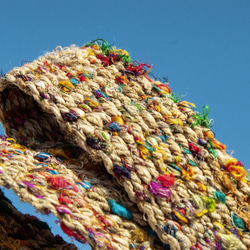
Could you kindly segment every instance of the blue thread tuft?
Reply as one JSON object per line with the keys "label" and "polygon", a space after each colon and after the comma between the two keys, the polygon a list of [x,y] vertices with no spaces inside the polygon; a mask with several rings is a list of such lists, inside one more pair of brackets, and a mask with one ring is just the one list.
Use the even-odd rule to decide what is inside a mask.
{"label": "blue thread tuft", "polygon": [[75,85],[80,83],[76,80],[77,79],[72,78],[71,77],[70,82]]}
{"label": "blue thread tuft", "polygon": [[111,211],[115,214],[127,219],[131,220],[133,217],[132,213],[126,208],[123,206],[115,202],[117,201],[113,200],[108,200],[109,206],[110,204]]}

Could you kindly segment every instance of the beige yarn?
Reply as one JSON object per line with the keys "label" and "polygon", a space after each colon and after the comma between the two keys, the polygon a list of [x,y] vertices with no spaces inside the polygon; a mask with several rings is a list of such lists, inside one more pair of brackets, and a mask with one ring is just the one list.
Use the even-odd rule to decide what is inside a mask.
{"label": "beige yarn", "polygon": [[[203,244],[205,249],[215,249],[217,240],[211,230],[217,230],[221,245],[227,249],[247,249],[249,240],[245,231],[240,234],[238,239],[231,231],[219,230],[218,224],[232,226],[231,212],[244,220],[237,210],[249,193],[249,185],[247,179],[233,180],[232,174],[226,171],[225,163],[232,158],[220,146],[213,148],[213,153],[198,140],[208,140],[205,134],[209,129],[197,124],[193,125],[196,121],[191,105],[185,102],[176,103],[167,95],[160,96],[154,89],[160,88],[162,83],[151,80],[144,74],[137,77],[126,71],[127,64],[119,60],[108,66],[104,65],[99,56],[104,54],[100,46],[78,48],[74,46],[55,51],[39,58],[33,62],[12,70],[0,80],[1,101],[0,106],[0,119],[8,136],[20,140],[30,147],[36,148],[37,140],[54,142],[66,141],[81,147],[84,151],[77,159],[85,164],[66,164],[60,170],[66,179],[75,182],[79,175],[89,175],[92,180],[98,179],[98,185],[93,185],[94,191],[85,196],[88,207],[77,210],[74,214],[79,220],[74,222],[68,215],[59,215],[53,206],[56,196],[51,196],[39,201],[25,189],[20,189],[16,183],[21,176],[21,169],[11,166],[2,178],[2,185],[10,185],[22,199],[28,201],[37,209],[41,211],[46,205],[69,229],[78,230],[88,243],[95,247],[82,224],[101,230],[98,220],[88,208],[90,207],[116,220],[117,233],[103,232],[110,241],[114,249],[128,249],[132,238],[130,230],[149,225],[157,234],[162,243],[169,245],[171,249],[189,249],[197,244]],[[118,216],[109,214],[108,198],[119,200],[119,196],[113,194],[113,190],[120,190],[118,194],[126,192],[124,205],[128,206],[137,205],[138,207],[131,222],[121,220]],[[159,182],[154,178],[171,173],[175,176],[175,184],[169,188],[170,194],[168,198],[150,192],[150,184]],[[226,204],[222,204],[213,196],[216,191],[226,193]],[[114,166],[124,166],[125,163],[133,169],[123,176]],[[85,81],[74,84],[70,82],[71,76],[75,80],[81,72],[88,76]],[[104,147],[98,149],[88,141],[93,138],[99,138]],[[98,166],[103,165],[107,171],[105,179],[98,175]],[[216,209],[209,212],[209,202],[206,198],[214,199]],[[127,77],[128,83],[121,87],[116,78]],[[141,245],[152,246],[152,236]],[[93,97],[98,90],[102,90],[103,97]],[[116,130],[109,127],[112,122],[121,128]],[[89,164],[93,166],[91,172],[83,167]],[[32,160],[28,153],[25,157],[25,163]],[[191,210],[189,215],[181,214]],[[16,121],[10,118],[16,116]],[[211,243],[205,243],[205,238]],[[94,219],[89,219],[90,214]],[[161,136],[165,136],[164,141]]]}
{"label": "beige yarn", "polygon": [[[97,231],[101,232],[110,239],[113,249],[130,249],[131,239],[133,235],[133,229],[140,228],[139,224],[147,228],[147,223],[143,222],[142,215],[133,207],[134,222],[127,221],[115,215],[110,214],[110,208],[106,199],[114,199],[119,200],[128,206],[132,206],[124,194],[118,188],[115,183],[111,183],[106,176],[84,169],[79,170],[81,162],[72,164],[61,164],[54,158],[51,159],[55,164],[49,166],[58,172],[57,176],[61,176],[71,183],[76,183],[80,181],[75,173],[79,172],[84,179],[86,177],[92,180],[92,186],[95,191],[86,191],[77,184],[79,190],[77,193],[72,190],[70,192],[71,196],[76,196],[79,204],[82,204],[82,207],[71,204],[67,204],[70,209],[71,207],[72,215],[64,214],[57,211],[54,205],[61,205],[57,200],[60,194],[50,186],[46,186],[46,179],[40,173],[36,171],[38,161],[32,157],[38,153],[35,151],[25,150],[23,155],[13,156],[11,160],[3,156],[4,163],[0,165],[4,173],[0,185],[7,187],[11,187],[20,198],[20,200],[31,203],[32,206],[42,213],[48,210],[52,212],[57,217],[69,228],[75,231],[79,231],[94,249],[104,249],[104,246],[96,246],[89,238],[88,233],[82,225],[93,228]],[[24,181],[29,181],[30,177],[28,177],[30,173],[38,178],[41,185],[35,185],[36,189],[27,189],[19,185]],[[109,233],[101,224],[99,218],[100,216],[104,218],[115,228],[115,232]],[[0,143],[0,152],[13,150],[15,145],[2,141]],[[152,237],[147,237],[148,241],[139,243],[148,249],[151,249],[153,241]],[[34,196],[37,192],[43,196],[43,200]],[[45,144],[43,144],[43,151],[45,151]],[[158,249],[156,245],[154,249]]]}

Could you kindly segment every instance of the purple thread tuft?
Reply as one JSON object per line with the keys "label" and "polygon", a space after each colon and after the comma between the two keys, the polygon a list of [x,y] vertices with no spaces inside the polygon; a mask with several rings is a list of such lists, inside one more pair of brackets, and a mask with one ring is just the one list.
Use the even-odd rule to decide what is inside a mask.
{"label": "purple thread tuft", "polygon": [[117,164],[114,164],[114,168],[113,169],[116,176],[117,177],[121,179],[131,179],[131,173],[124,167]]}
{"label": "purple thread tuft", "polygon": [[216,249],[218,250],[222,250],[221,243],[216,242]]}
{"label": "purple thread tuft", "polygon": [[148,185],[148,190],[154,195],[158,195],[164,198],[169,198],[171,196],[171,192],[169,188],[164,187],[158,183],[152,182]]}
{"label": "purple thread tuft", "polygon": [[77,120],[77,116],[71,113],[61,113],[62,117],[65,121],[72,122],[76,122]]}

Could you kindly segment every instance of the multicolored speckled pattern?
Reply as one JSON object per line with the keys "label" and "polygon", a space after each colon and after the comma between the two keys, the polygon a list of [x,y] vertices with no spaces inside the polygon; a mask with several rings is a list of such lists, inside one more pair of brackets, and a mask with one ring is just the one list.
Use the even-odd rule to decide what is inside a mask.
{"label": "multicolored speckled pattern", "polygon": [[[79,48],[75,46],[64,48],[59,47],[34,61],[19,68],[15,68],[0,79],[0,119],[8,137],[16,139],[12,143],[2,140],[1,184],[14,189],[19,196],[32,204],[38,211],[51,212],[58,217],[65,232],[80,241],[86,241],[95,249],[247,249],[250,245],[249,195],[250,189],[247,174],[242,163],[225,152],[227,147],[217,140],[210,128],[209,107],[204,105],[202,115],[194,111],[195,105],[186,101],[180,101],[170,89],[168,83],[157,81],[148,76],[151,66],[132,62],[128,52],[111,46],[104,40],[100,39]],[[9,149],[15,146],[14,157],[8,157]]]}

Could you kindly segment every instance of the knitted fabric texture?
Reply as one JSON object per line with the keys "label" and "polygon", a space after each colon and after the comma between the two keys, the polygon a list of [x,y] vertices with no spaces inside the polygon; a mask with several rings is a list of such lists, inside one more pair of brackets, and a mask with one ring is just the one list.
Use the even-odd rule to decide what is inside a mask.
{"label": "knitted fabric texture", "polygon": [[82,243],[86,241],[95,249],[247,249],[250,245],[249,195],[250,191],[249,182],[243,164],[225,152],[226,147],[216,139],[210,128],[211,123],[208,118],[209,106],[203,106],[203,114],[194,111],[194,104],[184,101],[179,101],[171,91],[167,83],[158,81],[149,77],[150,65],[131,62],[128,52],[111,46],[105,40],[97,40],[79,48],[75,46],[64,48],[59,47],[34,61],[12,70],[0,79],[0,118],[7,136],[15,139],[1,138],[0,149],[2,158],[1,169],[1,185],[13,189],[20,198],[30,203],[39,211],[45,213],[52,213],[60,219],[62,230]]}

